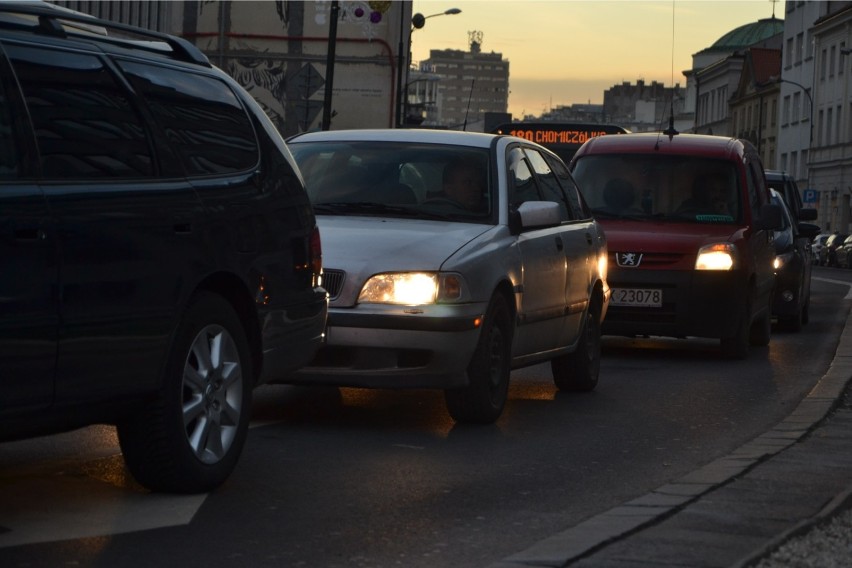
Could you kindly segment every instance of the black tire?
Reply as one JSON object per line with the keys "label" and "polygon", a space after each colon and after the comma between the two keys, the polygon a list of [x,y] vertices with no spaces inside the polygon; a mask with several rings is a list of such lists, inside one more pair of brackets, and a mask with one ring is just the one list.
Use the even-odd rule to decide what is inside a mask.
{"label": "black tire", "polygon": [[[728,337],[722,337],[720,340],[720,345],[723,356],[728,358],[741,360],[747,358],[750,344],[750,311],[751,301],[749,300],[740,316],[737,326],[733,335]],[[749,299],[751,293],[749,291]]]}
{"label": "black tire", "polygon": [[773,303],[772,295],[770,295],[768,302],[762,315],[752,323],[749,333],[749,343],[753,346],[768,346],[771,340],[772,316],[772,312],[771,308]]}
{"label": "black tire", "polygon": [[589,306],[584,319],[583,326],[576,350],[572,353],[555,358],[551,362],[551,366],[554,383],[560,391],[583,392],[590,392],[596,388],[600,371],[601,357],[601,336],[600,305],[595,299]]}
{"label": "black tire", "polygon": [[191,302],[176,331],[164,372],[159,395],[143,409],[117,425],[118,438],[129,471],[140,484],[154,491],[185,493],[207,492],[221,485],[235,468],[247,435],[251,406],[253,378],[249,346],[240,320],[230,305],[219,296],[209,293],[201,293]]}
{"label": "black tire", "polygon": [[495,422],[501,414],[507,400],[510,370],[511,342],[511,321],[510,312],[504,297],[498,293],[492,298],[486,313],[478,344],[467,370],[468,385],[460,389],[445,389],[445,402],[450,415],[456,422],[478,424],[487,424]]}

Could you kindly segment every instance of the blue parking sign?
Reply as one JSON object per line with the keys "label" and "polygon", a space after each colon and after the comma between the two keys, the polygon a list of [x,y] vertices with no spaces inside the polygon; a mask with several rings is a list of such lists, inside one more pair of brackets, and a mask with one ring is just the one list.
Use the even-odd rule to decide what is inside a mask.
{"label": "blue parking sign", "polygon": [[816,203],[818,200],[818,192],[813,189],[805,189],[803,192],[803,203],[810,204]]}

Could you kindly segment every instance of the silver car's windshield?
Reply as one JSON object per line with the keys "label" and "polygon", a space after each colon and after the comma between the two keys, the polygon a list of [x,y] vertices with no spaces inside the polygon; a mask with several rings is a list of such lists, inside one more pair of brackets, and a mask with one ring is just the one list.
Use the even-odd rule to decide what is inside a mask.
{"label": "silver car's windshield", "polygon": [[587,203],[596,217],[603,219],[627,219],[705,223],[740,223],[742,216],[742,193],[736,169],[730,161],[689,156],[651,155],[592,155],[579,158],[574,166],[573,174]]}
{"label": "silver car's windshield", "polygon": [[288,145],[302,172],[311,201],[317,213],[324,215],[360,215],[452,220],[478,223],[489,222],[495,209],[496,191],[491,179],[487,149],[418,143],[295,141]]}

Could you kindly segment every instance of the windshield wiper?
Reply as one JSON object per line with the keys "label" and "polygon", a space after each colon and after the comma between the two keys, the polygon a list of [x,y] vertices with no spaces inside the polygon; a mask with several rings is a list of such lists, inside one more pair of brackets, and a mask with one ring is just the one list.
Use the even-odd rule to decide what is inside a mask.
{"label": "windshield wiper", "polygon": [[326,214],[345,214],[349,213],[368,214],[391,214],[409,216],[416,216],[421,213],[409,207],[391,205],[375,202],[331,202],[329,203],[319,203],[313,204],[313,208],[317,213]]}

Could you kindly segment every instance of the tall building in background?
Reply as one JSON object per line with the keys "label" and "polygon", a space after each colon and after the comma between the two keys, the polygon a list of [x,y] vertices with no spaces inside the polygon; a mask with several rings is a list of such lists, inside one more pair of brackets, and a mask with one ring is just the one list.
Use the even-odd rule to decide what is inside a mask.
{"label": "tall building in background", "polygon": [[663,83],[654,81],[648,85],[642,80],[637,80],[635,85],[625,82],[604,91],[603,102],[605,122],[619,125],[633,132],[656,131],[665,129],[668,125],[670,117],[674,117],[676,129],[681,130],[683,126],[691,126],[688,121],[684,124],[680,123],[684,105],[684,93],[679,84],[672,87],[665,87]]}
{"label": "tall building in background", "polygon": [[485,131],[484,119],[486,113],[506,113],[508,109],[509,79],[509,60],[504,60],[501,53],[483,53],[481,49],[483,37],[482,32],[473,31],[469,33],[469,51],[455,50],[430,50],[430,58],[421,64],[421,69],[427,69],[440,78],[436,104],[427,110],[423,126],[436,126],[450,129],[474,131]]}

